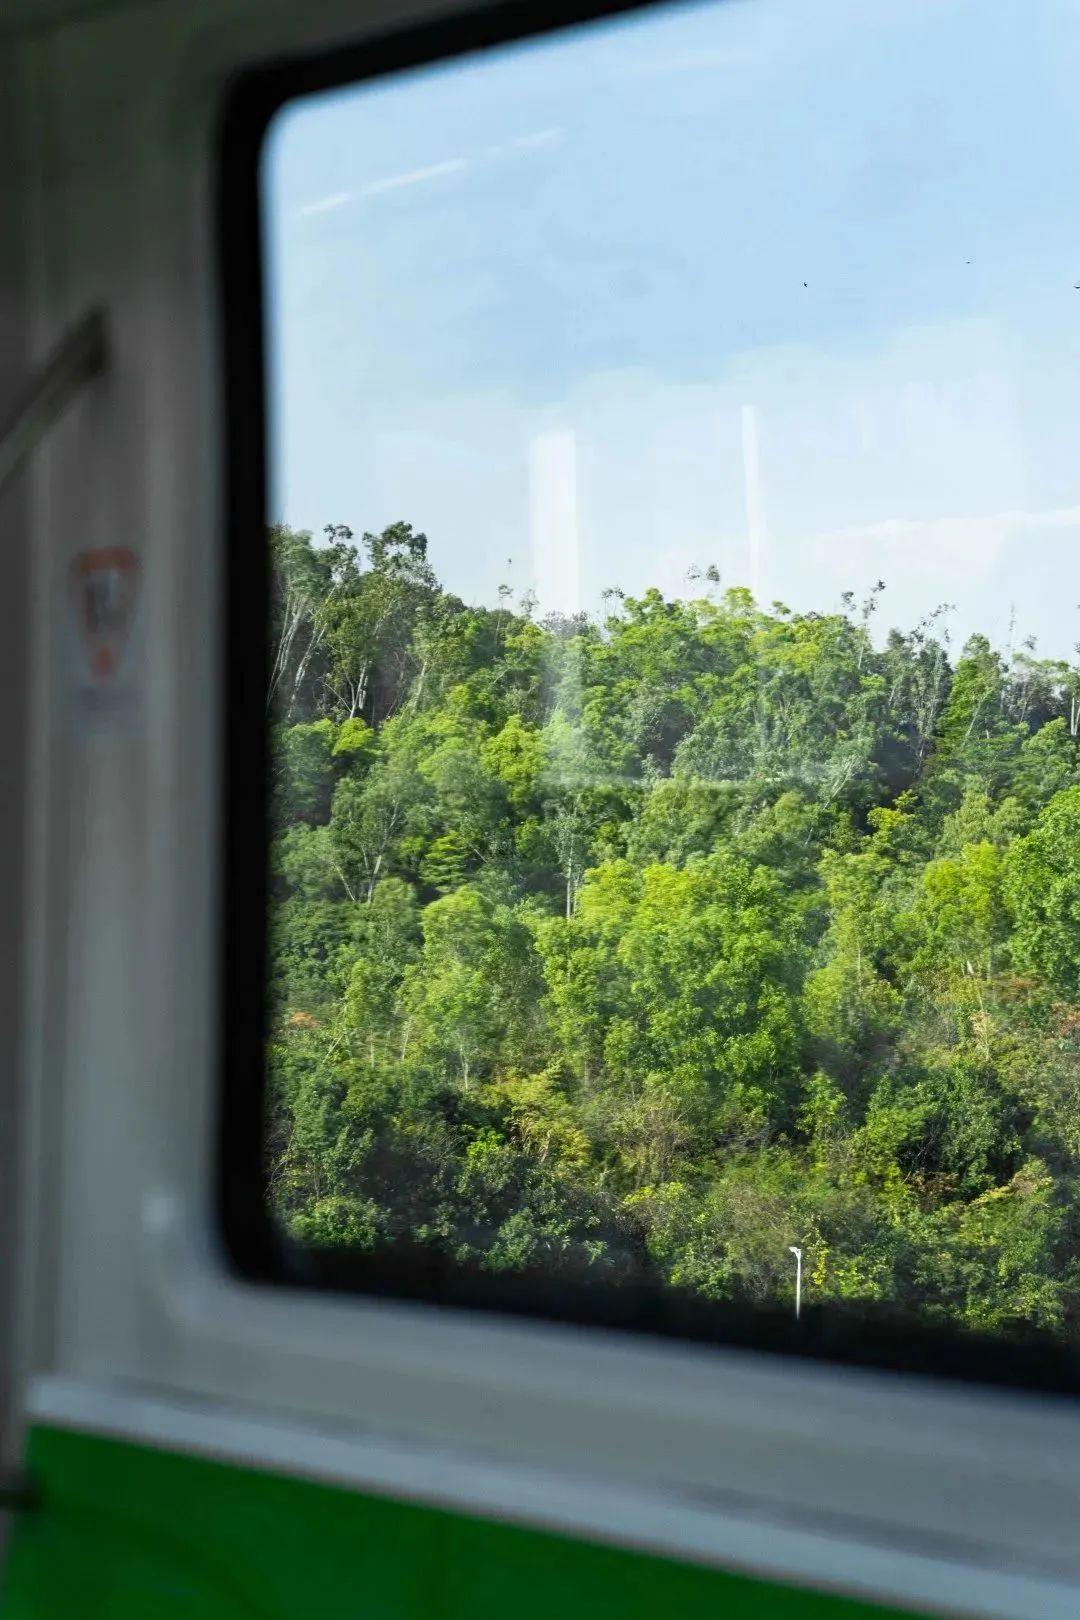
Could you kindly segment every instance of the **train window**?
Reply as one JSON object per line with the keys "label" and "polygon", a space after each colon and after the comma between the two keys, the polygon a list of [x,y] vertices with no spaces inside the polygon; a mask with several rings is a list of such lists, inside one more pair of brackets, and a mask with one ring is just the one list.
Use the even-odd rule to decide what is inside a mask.
{"label": "train window", "polygon": [[[261,1117],[240,1073],[225,1169],[233,1235],[266,1220],[255,1268],[276,1276],[962,1370],[1055,1355],[1068,1380],[1080,1306],[1080,656],[1080,230],[1071,198],[1080,168],[1080,12],[1049,1],[1020,9],[938,0],[868,9],[856,0],[759,0],[637,12],[531,38],[459,53],[451,25],[348,58],[275,70],[257,163],[266,328],[267,552],[241,551],[245,702],[234,702],[233,837],[237,879],[267,912],[265,961],[238,935],[230,1021],[254,1024]],[[268,601],[266,647],[248,644],[261,569]],[[271,820],[265,855],[256,846],[263,786]],[[253,449],[234,476],[263,477]]]}

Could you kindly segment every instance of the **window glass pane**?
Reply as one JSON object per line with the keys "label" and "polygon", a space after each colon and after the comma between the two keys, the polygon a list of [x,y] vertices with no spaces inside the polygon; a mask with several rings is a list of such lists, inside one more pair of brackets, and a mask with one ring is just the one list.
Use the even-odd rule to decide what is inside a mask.
{"label": "window glass pane", "polygon": [[274,122],[265,153],[272,422],[272,845],[268,1161],[276,1218],[296,1245],[386,1256],[416,1246],[494,1276],[525,1272],[613,1289],[641,1282],[710,1302],[896,1309],[947,1328],[1069,1337],[1080,1305],[1080,455],[1080,122],[1076,114],[1080,12],[1068,4],[757,0],[644,14],[293,102]]}

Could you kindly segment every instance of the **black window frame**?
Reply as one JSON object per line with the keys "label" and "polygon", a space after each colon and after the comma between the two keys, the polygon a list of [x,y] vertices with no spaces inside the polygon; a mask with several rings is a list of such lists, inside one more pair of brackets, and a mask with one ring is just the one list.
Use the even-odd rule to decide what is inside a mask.
{"label": "black window frame", "polygon": [[708,1302],[688,1293],[652,1285],[589,1286],[541,1275],[493,1273],[413,1245],[394,1245],[373,1253],[290,1246],[269,1207],[264,1138],[269,816],[269,739],[266,715],[269,603],[264,252],[260,183],[264,139],[274,117],[286,104],[313,93],[377,80],[632,13],[665,9],[673,0],[511,0],[502,4],[307,54],[256,64],[231,81],[223,98],[218,132],[217,235],[225,503],[223,692],[219,983],[220,991],[216,1214],[226,1262],[235,1277],[256,1284],[353,1294],[601,1328],[849,1366],[923,1375],[937,1380],[1062,1393],[1080,1393],[1080,1353],[1049,1340],[1015,1341],[967,1331],[943,1332],[891,1311],[807,1305],[798,1324],[789,1311]]}

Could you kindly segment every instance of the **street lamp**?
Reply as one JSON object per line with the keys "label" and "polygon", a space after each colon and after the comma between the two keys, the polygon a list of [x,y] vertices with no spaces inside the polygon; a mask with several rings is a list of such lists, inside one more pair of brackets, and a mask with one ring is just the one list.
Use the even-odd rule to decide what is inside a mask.
{"label": "street lamp", "polygon": [[796,1282],[795,1315],[797,1322],[800,1317],[801,1305],[802,1248],[794,1245],[789,1245],[789,1250],[796,1258]]}

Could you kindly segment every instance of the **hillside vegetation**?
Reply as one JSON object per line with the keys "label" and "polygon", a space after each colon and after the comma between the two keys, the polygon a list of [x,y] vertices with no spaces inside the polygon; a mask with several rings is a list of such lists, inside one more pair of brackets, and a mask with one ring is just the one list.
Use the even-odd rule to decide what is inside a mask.
{"label": "hillside vegetation", "polygon": [[791,1301],[793,1242],[804,1246],[807,1301],[889,1302],[935,1320],[985,1329],[1076,1331],[1080,1290],[1080,668],[972,639],[951,648],[945,608],[912,630],[881,632],[889,596],[882,584],[828,616],[763,606],[705,574],[689,600],[609,595],[607,621],[537,616],[529,601],[472,608],[439,588],[423,536],[401,523],[358,544],[339,526],[324,538],[275,529],[270,711],[274,742],[269,1178],[282,1223],[302,1243],[374,1248],[405,1238],[496,1270],[534,1269],[601,1282],[647,1277],[714,1299]]}

